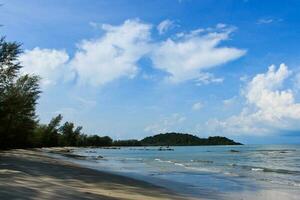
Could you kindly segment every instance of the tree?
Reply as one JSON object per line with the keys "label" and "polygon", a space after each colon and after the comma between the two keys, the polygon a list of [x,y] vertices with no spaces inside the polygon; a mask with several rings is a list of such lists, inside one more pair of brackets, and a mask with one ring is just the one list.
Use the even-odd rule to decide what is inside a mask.
{"label": "tree", "polygon": [[[79,138],[81,134],[82,127],[80,126],[76,128],[75,128],[74,124],[75,123],[69,122],[65,122],[63,126],[60,127],[60,130],[62,134],[61,138],[60,145],[65,146],[77,146],[78,144]],[[75,129],[74,131],[74,127]]]}
{"label": "tree", "polygon": [[112,140],[111,138],[107,136],[101,137],[97,135],[90,135],[92,136],[88,136],[87,141],[87,145],[90,146],[111,146],[113,141]]}
{"label": "tree", "polygon": [[43,146],[49,147],[58,146],[59,138],[59,126],[62,119],[63,118],[61,114],[59,114],[59,115],[53,118],[52,119],[49,124],[45,127],[44,128],[44,132],[42,136],[42,142]]}
{"label": "tree", "polygon": [[22,67],[18,61],[18,57],[21,52],[20,44],[7,42],[2,37],[0,40],[0,148],[16,148],[27,147],[29,144],[29,137],[33,132],[36,122],[36,118],[35,107],[40,94],[39,85],[39,79],[37,76],[25,75],[20,75],[20,70]]}

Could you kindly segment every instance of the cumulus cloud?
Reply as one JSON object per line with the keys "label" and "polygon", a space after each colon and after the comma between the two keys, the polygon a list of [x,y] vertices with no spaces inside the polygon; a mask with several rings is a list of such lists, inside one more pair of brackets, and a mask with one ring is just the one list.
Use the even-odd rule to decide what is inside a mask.
{"label": "cumulus cloud", "polygon": [[114,26],[105,24],[101,27],[105,33],[103,36],[95,40],[85,40],[78,45],[79,48],[70,64],[72,68],[76,71],[79,77],[79,81],[83,83],[88,83],[97,86],[102,85],[121,77],[134,77],[138,69],[137,64],[138,60],[149,51],[149,45],[151,25],[143,23],[137,20],[126,20],[121,26]]}
{"label": "cumulus cloud", "polygon": [[24,66],[22,69],[22,73],[28,73],[38,75],[42,78],[41,82],[43,86],[54,85],[63,74],[66,69],[65,65],[69,59],[69,57],[67,53],[63,50],[47,49],[41,49],[37,47],[31,50],[27,50],[22,54],[21,54],[19,59],[21,63],[22,66]]}
{"label": "cumulus cloud", "polygon": [[281,64],[277,71],[274,65],[270,66],[266,73],[256,75],[246,86],[243,92],[247,104],[239,115],[236,115],[224,120],[216,120],[216,119],[208,121],[207,126],[217,130],[222,130],[228,133],[243,133],[255,135],[263,135],[273,133],[282,130],[290,130],[299,129],[300,111],[300,103],[295,102],[294,94],[291,89],[284,89],[283,84],[290,76],[291,72],[285,64]]}
{"label": "cumulus cloud", "polygon": [[219,24],[213,29],[210,28],[206,29],[199,29],[186,33],[179,34],[176,40],[170,38],[158,44],[152,54],[152,59],[155,67],[168,73],[169,73],[169,79],[174,82],[180,82],[200,78],[203,71],[217,66],[239,58],[247,52],[244,50],[232,47],[220,46],[221,42],[229,39],[230,34],[234,31],[234,29],[223,24]]}
{"label": "cumulus cloud", "polygon": [[164,34],[164,33],[174,25],[174,22],[168,19],[167,19],[163,21],[157,26],[157,29],[160,35]]}
{"label": "cumulus cloud", "polygon": [[157,122],[145,127],[144,131],[154,133],[160,133],[177,130],[180,129],[180,124],[182,124],[185,120],[186,122],[186,117],[181,115],[177,113],[175,113],[170,116],[166,117],[162,119]]}
{"label": "cumulus cloud", "polygon": [[[120,25],[98,24],[92,22],[91,25],[102,29],[103,35],[96,39],[84,40],[79,43],[75,52],[74,57],[70,58],[66,52],[62,50],[37,48],[25,51],[21,56],[20,60],[24,66],[24,71],[37,74],[41,76],[44,85],[55,84],[60,77],[70,80],[75,78],[81,84],[86,84],[96,86],[101,86],[120,78],[124,77],[131,78],[135,77],[139,70],[138,62],[144,57],[151,58],[154,68],[167,72],[167,79],[176,82],[181,82],[189,80],[193,80],[199,85],[214,83],[221,83],[224,78],[219,78],[210,73],[206,72],[206,70],[239,58],[245,54],[245,50],[232,47],[220,46],[221,42],[227,40],[234,29],[223,24],[219,24],[214,28],[198,29],[185,33],[176,34],[176,37],[171,36],[163,42],[154,41],[151,36],[152,25],[135,19],[133,20],[127,20]],[[161,34],[174,24],[169,20],[165,20],[158,25],[158,29]]]}

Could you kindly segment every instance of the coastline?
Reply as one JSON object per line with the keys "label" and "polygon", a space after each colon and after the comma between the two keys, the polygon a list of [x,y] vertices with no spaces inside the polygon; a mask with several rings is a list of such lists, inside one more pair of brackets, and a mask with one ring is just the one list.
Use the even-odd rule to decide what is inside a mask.
{"label": "coastline", "polygon": [[[250,146],[235,147],[232,151],[233,146],[201,147],[177,147],[172,151],[167,151],[162,153],[155,147],[149,149],[142,153],[131,148],[114,149],[106,148],[76,148],[70,147],[43,149],[50,156],[76,163],[82,166],[143,181],[169,190],[188,197],[193,197],[196,199],[213,199],[250,200],[254,199],[261,200],[270,199],[279,200],[283,199],[296,200],[299,196],[298,184],[297,180],[294,182],[284,182],[286,179],[292,181],[293,176],[287,174],[277,173],[275,169],[280,167],[273,166],[273,168],[266,163],[256,164],[256,156],[264,156],[267,162],[275,156],[290,155],[294,155],[298,148],[291,146],[272,146],[266,147]],[[251,167],[237,168],[240,166],[246,166],[241,159],[248,158],[250,154],[253,161]],[[219,159],[225,157],[232,162],[224,162],[221,168],[215,168],[215,163],[220,163]],[[270,171],[257,171],[252,169],[273,169]],[[187,154],[193,151],[193,156],[186,159]],[[191,169],[189,164],[197,164],[196,168]],[[289,173],[294,171],[286,171]],[[230,164],[235,163],[235,165]]]}
{"label": "coastline", "polygon": [[142,199],[146,200],[157,199],[161,200],[168,199],[193,199],[188,197],[182,196],[164,188],[146,182],[123,176],[97,170],[89,169],[73,163],[48,156],[39,149],[29,150],[17,149],[19,150],[0,151],[0,199],[75,199],[106,199],[110,200],[123,199]]}

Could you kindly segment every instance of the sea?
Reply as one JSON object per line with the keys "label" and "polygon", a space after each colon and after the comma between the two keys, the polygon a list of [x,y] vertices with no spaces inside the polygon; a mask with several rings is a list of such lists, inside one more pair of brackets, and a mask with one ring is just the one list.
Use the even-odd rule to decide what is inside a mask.
{"label": "sea", "polygon": [[179,146],[166,148],[154,147],[132,147],[110,148],[76,148],[73,153],[82,156],[86,159],[64,158],[93,169],[110,172],[149,182],[169,189],[184,195],[201,199],[300,199],[300,145],[238,145],[236,146]]}

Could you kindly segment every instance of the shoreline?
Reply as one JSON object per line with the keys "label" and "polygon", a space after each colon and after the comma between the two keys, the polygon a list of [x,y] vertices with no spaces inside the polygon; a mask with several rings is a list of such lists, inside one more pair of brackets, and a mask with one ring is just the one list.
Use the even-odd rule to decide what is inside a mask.
{"label": "shoreline", "polygon": [[[113,158],[115,156],[115,150],[112,156],[106,152],[110,150],[100,151],[92,149],[84,149],[80,148],[64,147],[65,148],[47,149],[51,151],[50,156],[60,155],[58,158],[79,164],[79,165],[93,169],[128,177],[146,182],[161,187],[166,188],[170,191],[174,191],[182,196],[193,197],[197,199],[222,199],[241,200],[239,199],[250,200],[255,199],[260,200],[269,199],[280,200],[282,199],[297,200],[300,194],[297,187],[292,187],[289,185],[276,184],[276,182],[259,180],[250,176],[254,173],[261,176],[266,175],[269,177],[271,172],[256,172],[252,170],[246,169],[245,172],[249,176],[241,176],[237,173],[230,174],[230,173],[225,174],[217,172],[202,172],[190,173],[190,170],[186,173],[181,173],[181,169],[186,167],[180,160],[172,162],[172,152],[166,154],[168,158],[166,161],[166,157],[162,158],[167,164],[160,167],[171,167],[170,171],[175,165],[177,173],[159,173],[155,175],[155,172],[160,172],[161,169],[157,168],[151,168],[150,173],[143,170],[144,166],[146,168],[149,166],[141,165],[137,161],[132,164],[134,165],[121,163],[118,159],[115,163]],[[122,158],[121,160],[126,160],[127,156],[137,158],[125,149],[120,154]],[[225,154],[220,155],[229,155],[236,157],[237,153],[232,151],[228,148],[222,147]],[[177,156],[187,155],[185,151],[181,152],[179,146],[176,152]],[[100,160],[105,159],[105,163],[100,165],[96,160],[100,154]],[[283,149],[285,154],[291,148],[284,147]],[[273,146],[270,151],[275,151],[281,153],[282,150],[274,150]],[[155,162],[157,155],[150,158]],[[135,155],[140,159],[141,154]],[[132,171],[126,169],[134,169]],[[204,157],[203,153],[200,154]],[[239,151],[243,153],[244,151]]]}
{"label": "shoreline", "polygon": [[150,183],[116,174],[95,170],[66,161],[54,158],[47,155],[39,149],[30,150],[16,149],[18,150],[0,151],[0,199],[76,199],[106,199],[110,200],[123,199],[143,199],[147,200],[156,199],[194,199],[192,198],[177,194],[167,189]]}

